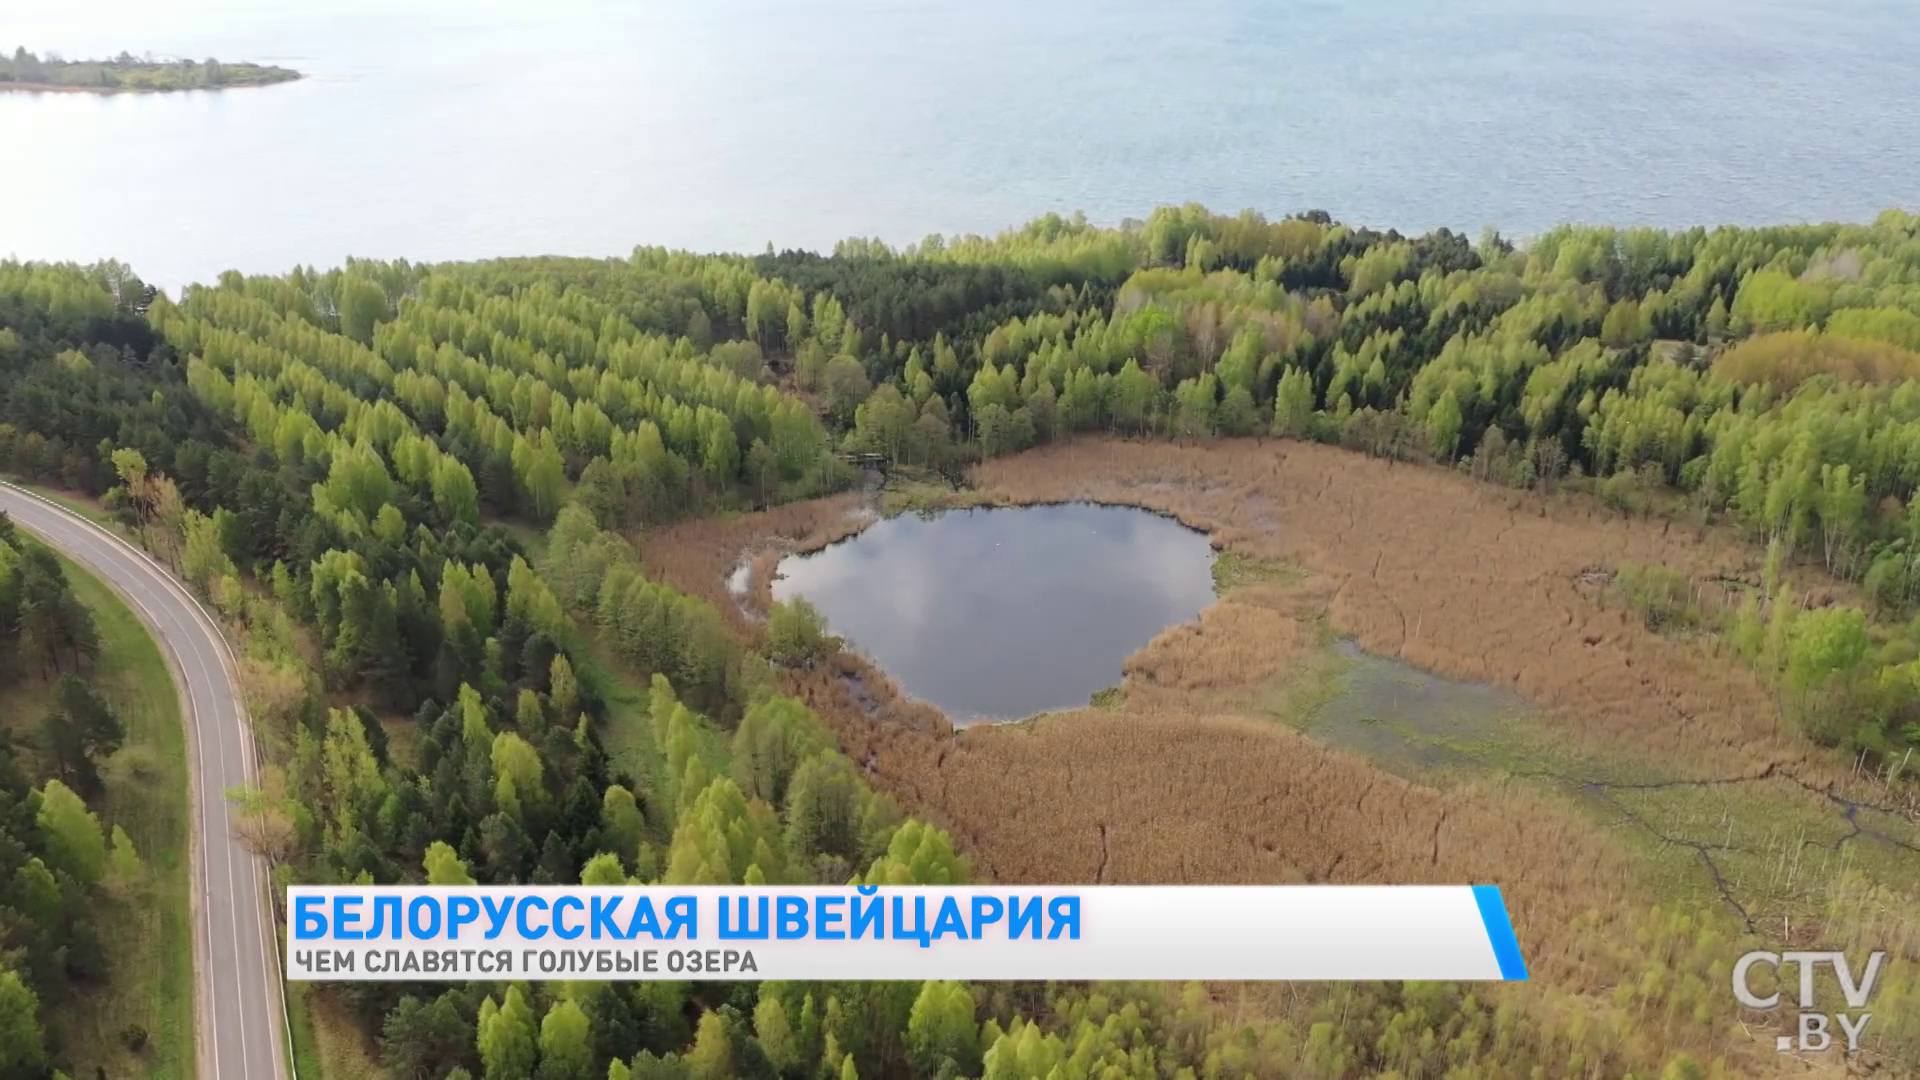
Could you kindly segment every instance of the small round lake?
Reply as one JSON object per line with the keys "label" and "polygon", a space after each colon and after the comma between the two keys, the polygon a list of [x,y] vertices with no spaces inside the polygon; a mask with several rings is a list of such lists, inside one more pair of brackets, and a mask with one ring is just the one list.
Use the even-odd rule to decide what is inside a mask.
{"label": "small round lake", "polygon": [[883,667],[908,694],[939,707],[957,724],[1023,718],[1041,712],[1085,705],[1093,693],[1119,682],[1123,661],[1166,627],[1191,619],[1213,601],[1212,548],[1204,535],[1146,511],[1088,503],[950,511],[930,516],[903,515],[876,523],[853,538],[811,554],[782,560],[773,588],[776,599],[804,596],[823,613],[831,630]]}

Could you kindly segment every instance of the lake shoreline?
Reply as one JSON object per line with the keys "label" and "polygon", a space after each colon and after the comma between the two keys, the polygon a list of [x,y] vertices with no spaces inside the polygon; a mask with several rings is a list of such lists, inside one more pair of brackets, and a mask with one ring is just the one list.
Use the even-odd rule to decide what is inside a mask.
{"label": "lake shoreline", "polygon": [[794,533],[776,530],[772,535],[755,535],[737,550],[737,560],[727,578],[739,587],[729,586],[728,596],[743,615],[763,620],[774,601],[772,586],[779,562],[786,557],[814,555],[830,547],[856,539],[873,525],[909,513],[943,513],[960,510],[1009,510],[1035,507],[1083,505],[1133,510],[1173,522],[1206,538],[1215,555],[1227,551],[1227,543],[1216,535],[1218,524],[1173,507],[1143,500],[1078,497],[1022,498],[1019,494],[966,487],[928,491],[929,486],[911,480],[903,490],[884,487],[874,492],[828,497],[839,503],[854,497],[858,502]]}
{"label": "lake shoreline", "polygon": [[307,78],[304,73],[297,73],[291,78],[262,82],[235,83],[208,87],[153,87],[97,86],[51,83],[0,82],[0,92],[67,94],[88,94],[97,96],[146,95],[204,92],[216,92],[239,89],[253,89],[285,84]]}

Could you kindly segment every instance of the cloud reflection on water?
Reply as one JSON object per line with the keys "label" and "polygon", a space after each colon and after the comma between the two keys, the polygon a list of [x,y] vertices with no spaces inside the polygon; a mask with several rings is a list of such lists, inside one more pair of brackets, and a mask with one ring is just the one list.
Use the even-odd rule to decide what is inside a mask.
{"label": "cloud reflection on water", "polygon": [[783,560],[774,589],[777,599],[803,594],[823,612],[832,628],[880,664],[911,694],[941,707],[958,722],[980,718],[1012,718],[1083,704],[1093,692],[1118,682],[1122,661],[1168,625],[1191,619],[1212,600],[1211,548],[1204,536],[1172,521],[1133,509],[1074,504],[948,512],[929,519],[906,515],[880,522],[853,539],[810,555]]}

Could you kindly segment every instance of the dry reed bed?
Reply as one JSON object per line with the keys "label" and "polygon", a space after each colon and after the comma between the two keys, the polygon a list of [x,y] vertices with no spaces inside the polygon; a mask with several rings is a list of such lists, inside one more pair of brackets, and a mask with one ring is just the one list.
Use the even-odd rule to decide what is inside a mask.
{"label": "dry reed bed", "polygon": [[639,534],[635,540],[648,575],[712,602],[727,618],[736,631],[748,636],[755,632],[754,622],[727,591],[727,579],[745,558],[750,564],[748,599],[754,608],[763,612],[772,602],[771,589],[774,567],[784,554],[814,550],[857,533],[872,521],[862,512],[863,500],[853,493],[786,505],[750,515],[693,519]]}
{"label": "dry reed bed", "polygon": [[1625,893],[1633,870],[1625,855],[1545,794],[1498,785],[1436,790],[1409,782],[1272,722],[1228,712],[1251,680],[1278,674],[1314,644],[1302,624],[1266,606],[1229,600],[1206,609],[1197,623],[1170,628],[1127,662],[1124,705],[1048,715],[1022,724],[971,728],[953,734],[938,709],[906,699],[884,673],[850,653],[813,672],[788,674],[785,687],[826,718],[848,755],[911,810],[941,822],[982,874],[1005,883],[1210,883],[1502,883],[1521,933],[1547,977],[1571,975],[1581,951],[1563,932],[1578,916],[1635,910]]}
{"label": "dry reed bed", "polygon": [[1123,664],[1124,705],[1132,711],[1158,706],[1193,707],[1203,696],[1207,704],[1242,701],[1248,689],[1296,668],[1303,655],[1318,644],[1309,623],[1322,608],[1329,592],[1325,579],[1312,579],[1293,586],[1259,585],[1237,589],[1202,611],[1196,620],[1167,628]]}
{"label": "dry reed bed", "polygon": [[1018,882],[1361,883],[1446,883],[1499,881],[1543,969],[1568,949],[1539,947],[1582,913],[1624,909],[1628,868],[1617,850],[1539,799],[1499,788],[1440,791],[1415,785],[1276,725],[1237,716],[1088,710],[954,741],[938,772],[948,821],[966,850],[981,853],[995,879]]}

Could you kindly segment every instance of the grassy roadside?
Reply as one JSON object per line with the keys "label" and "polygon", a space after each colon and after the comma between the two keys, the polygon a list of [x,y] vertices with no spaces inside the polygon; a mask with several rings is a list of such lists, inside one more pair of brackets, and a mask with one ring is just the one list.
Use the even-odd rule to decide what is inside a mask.
{"label": "grassy roadside", "polygon": [[319,984],[287,983],[287,1003],[291,1022],[295,1070],[299,1080],[313,1080],[369,1077],[383,1075],[374,1042],[358,1028],[337,997]]}
{"label": "grassy roadside", "polygon": [[293,1048],[293,1063],[296,1075],[303,1080],[318,1080],[325,1075],[321,1062],[321,1054],[309,1000],[309,987],[301,983],[288,983],[285,989],[290,1025],[290,1037]]}
{"label": "grassy roadside", "polygon": [[[75,594],[93,614],[102,646],[90,678],[125,725],[125,744],[101,769],[107,789],[99,808],[104,823],[125,827],[147,868],[149,877],[133,894],[105,902],[115,909],[96,919],[103,950],[112,963],[105,985],[45,1012],[50,1040],[62,1048],[77,1077],[136,1075],[183,1080],[194,1076],[193,971],[188,845],[190,825],[185,735],[177,695],[158,645],[130,607],[106,585],[79,564],[60,557]],[[45,708],[47,687],[31,684],[11,690],[0,703],[0,713],[29,740]],[[139,1052],[129,1050],[125,1034],[135,1027],[147,1032],[146,1046]]]}

